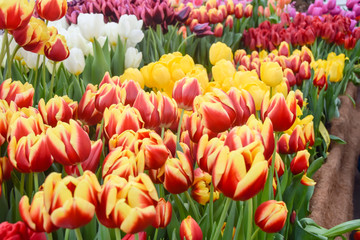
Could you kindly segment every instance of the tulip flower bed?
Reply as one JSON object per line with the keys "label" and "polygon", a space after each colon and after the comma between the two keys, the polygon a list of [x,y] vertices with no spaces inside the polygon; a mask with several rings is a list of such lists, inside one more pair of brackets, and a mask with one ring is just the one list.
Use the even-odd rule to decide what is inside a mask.
{"label": "tulip flower bed", "polygon": [[0,0],[0,28],[5,30],[1,37],[0,68],[0,182],[1,186],[0,235],[1,239],[229,239],[332,239],[360,228],[360,220],[348,221],[329,229],[317,225],[309,216],[309,203],[316,185],[312,177],[325,161],[331,140],[344,143],[339,137],[329,135],[325,126],[335,117],[339,116],[339,96],[344,94],[349,81],[357,82],[355,65],[360,51],[358,30],[346,16],[306,17],[299,13],[290,18],[288,2],[206,1],[95,1],[23,0]]}

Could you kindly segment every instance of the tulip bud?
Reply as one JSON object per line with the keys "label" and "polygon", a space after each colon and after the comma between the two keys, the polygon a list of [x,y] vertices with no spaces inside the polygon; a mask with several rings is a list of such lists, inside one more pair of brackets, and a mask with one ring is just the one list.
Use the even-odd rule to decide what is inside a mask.
{"label": "tulip bud", "polygon": [[284,56],[288,57],[290,54],[290,49],[289,45],[286,41],[282,41],[284,42],[281,42],[279,48],[278,53],[279,51],[279,56]]}
{"label": "tulip bud", "polygon": [[160,124],[160,118],[158,108],[158,101],[154,92],[148,93],[143,90],[140,90],[134,102],[133,107],[137,109],[140,113],[143,120],[145,124],[144,125],[145,128],[154,129],[158,128]]}
{"label": "tulip bud", "polygon": [[[120,75],[120,79],[122,82],[122,86],[120,87],[126,90],[126,97],[124,105],[128,105],[133,106],[134,103],[138,94],[142,89],[141,85],[136,81],[131,79],[123,81],[123,77],[125,73],[121,76]],[[137,70],[139,73],[141,78],[143,77],[138,69],[135,70],[134,68],[135,72]],[[129,68],[124,71],[126,72],[133,68]],[[142,84],[144,84],[143,82],[143,78],[142,80]]]}
{"label": "tulip bud", "polygon": [[77,76],[81,74],[83,71],[85,67],[85,59],[84,54],[82,50],[76,47],[70,49],[70,53],[68,58],[63,62],[66,69],[71,73]]}
{"label": "tulip bud", "polygon": [[325,70],[323,68],[319,68],[315,70],[315,72],[313,82],[314,86],[320,87],[318,88],[321,89],[322,89],[324,86],[326,91],[328,85],[327,80],[327,78]]}
{"label": "tulip bud", "polygon": [[297,105],[298,104],[300,108],[302,108],[304,103],[303,94],[301,91],[302,90],[296,89],[295,92],[295,96],[297,101]]}
{"label": "tulip bud", "polygon": [[305,46],[304,45],[301,49],[300,57],[302,62],[306,61],[310,64],[312,62],[313,56],[311,50]]}
{"label": "tulip bud", "polygon": [[234,60],[236,64],[240,64],[241,59],[245,56],[246,56],[246,51],[243,49],[238,49],[237,51],[236,49],[234,56]]}
{"label": "tulip bud", "polygon": [[283,74],[282,69],[278,63],[274,62],[263,62],[261,65],[260,70],[261,80],[266,84],[271,87],[274,87],[281,83],[283,80]]}
{"label": "tulip bud", "polygon": [[17,107],[21,108],[25,107],[29,107],[33,105],[33,101],[34,89],[32,85],[28,83],[23,84],[19,81],[12,81],[12,79],[6,79],[0,86],[0,99],[4,99],[9,104],[9,106],[12,101],[16,103]]}
{"label": "tulip bud", "polygon": [[286,222],[287,216],[288,211],[286,205],[283,201],[269,200],[263,203],[256,209],[254,218],[255,220],[255,224],[260,227],[261,230],[268,233],[272,233],[279,232],[284,226]]}
{"label": "tulip bud", "polygon": [[36,5],[36,10],[40,17],[47,20],[51,21],[55,21],[61,19],[66,14],[68,6],[67,5],[67,1],[65,0],[37,0]]}
{"label": "tulip bud", "polygon": [[203,238],[202,230],[201,229],[197,222],[190,216],[187,217],[187,218],[183,220],[180,226],[180,239],[193,240],[202,240]]}
{"label": "tulip bud", "polygon": [[309,79],[311,76],[311,70],[310,65],[307,61],[303,61],[300,65],[299,69],[299,73],[300,77],[301,78],[305,80],[305,79]]}
{"label": "tulip bud", "polygon": [[201,93],[200,85],[197,79],[195,78],[184,77],[183,79],[177,81],[174,86],[172,95],[173,97],[177,103],[179,108],[187,110],[192,110],[193,104],[193,102],[196,96],[200,95]]}
{"label": "tulip bud", "polygon": [[126,96],[126,90],[117,85],[113,83],[106,83],[102,85],[101,85],[100,89],[97,92],[95,96],[95,104],[96,110],[97,110],[102,113],[113,104],[122,104],[125,102]]}
{"label": "tulip bud", "polygon": [[303,151],[298,151],[296,155],[292,160],[290,165],[290,169],[293,174],[296,175],[302,172],[306,172],[309,166],[309,162],[310,154],[307,150],[301,150]]}
{"label": "tulip bud", "polygon": [[123,149],[129,149],[132,151],[134,150],[134,146],[136,138],[136,133],[132,130],[127,130],[119,134],[114,134],[109,140],[109,150],[110,152],[116,148],[119,147],[123,147]]}
{"label": "tulip bud", "polygon": [[234,14],[235,10],[235,6],[233,0],[228,0],[227,2],[226,0],[226,5],[227,11],[229,15],[229,16],[233,14]]}
{"label": "tulip bud", "polygon": [[283,73],[285,78],[286,78],[288,82],[290,87],[294,86],[295,84],[296,86],[296,78],[294,73],[290,68],[286,68]]}
{"label": "tulip bud", "polygon": [[238,19],[242,18],[244,14],[244,9],[242,4],[241,3],[237,3],[239,4],[236,4],[234,12],[235,12],[235,17]]}
{"label": "tulip bud", "polygon": [[233,17],[234,16],[230,15],[226,18],[225,25],[225,27],[228,27],[230,31],[233,27],[234,23]]}
{"label": "tulip bud", "polygon": [[153,227],[156,228],[164,228],[170,223],[172,216],[172,206],[170,202],[171,201],[165,201],[165,199],[164,198],[160,198],[156,206],[156,215],[155,220],[152,224]]}
{"label": "tulip bud", "polygon": [[17,1],[2,1],[0,5],[1,6],[0,11],[0,29],[4,29],[11,30],[19,29],[27,25],[29,22],[33,13],[34,9],[35,1],[21,0]]}
{"label": "tulip bud", "polygon": [[232,87],[228,93],[229,96],[233,104],[236,113],[236,117],[233,126],[239,126],[245,124],[248,119],[251,115],[256,113],[255,104],[255,103],[251,95],[248,91],[244,90],[239,90],[236,88]]}
{"label": "tulip bud", "polygon": [[232,61],[233,56],[231,48],[229,47],[225,44],[221,42],[217,42],[213,44],[212,44],[209,51],[209,59],[212,65],[214,65],[219,61],[223,59],[230,61]]}
{"label": "tulip bud", "polygon": [[220,23],[218,23],[215,27],[213,31],[214,32],[214,36],[217,37],[221,37],[223,33],[223,25]]}
{"label": "tulip bud", "polygon": [[101,121],[103,114],[97,110],[96,111],[95,104],[95,98],[97,91],[97,87],[91,84],[88,84],[84,94],[82,97],[78,106],[78,118],[86,123],[86,124],[91,125],[95,125]]}
{"label": "tulip bud", "polygon": [[223,19],[228,16],[227,8],[226,5],[222,5],[218,6],[218,15],[220,11],[221,12],[223,16]]}
{"label": "tulip bud", "polygon": [[[276,171],[278,173],[278,177],[281,177],[284,173],[285,169],[285,165],[281,157],[277,152],[276,154],[274,166],[275,169],[273,170]],[[268,161],[269,167],[271,166],[272,162],[272,155]],[[275,173],[274,171],[274,175],[275,177]]]}
{"label": "tulip bud", "polygon": [[[210,174],[206,172],[205,172],[199,168],[196,168],[194,172],[194,182],[192,186],[191,196],[192,196],[195,201],[202,205],[206,205],[210,200],[210,186],[212,178]],[[213,194],[213,201],[215,201],[220,198],[219,197],[220,195],[219,191],[214,191]]]}
{"label": "tulip bud", "polygon": [[289,58],[291,66],[292,71],[295,73],[297,73],[299,70],[301,64],[301,60],[299,55],[294,54],[289,57]]}
{"label": "tulip bud", "polygon": [[49,41],[46,43],[44,48],[45,56],[49,59],[56,62],[62,61],[68,58],[69,54],[70,54],[66,41],[65,37],[62,35],[58,34],[50,37]]}
{"label": "tulip bud", "polygon": [[252,16],[253,12],[253,5],[249,4],[247,5],[246,6],[244,12],[245,19],[246,18],[248,18]]}

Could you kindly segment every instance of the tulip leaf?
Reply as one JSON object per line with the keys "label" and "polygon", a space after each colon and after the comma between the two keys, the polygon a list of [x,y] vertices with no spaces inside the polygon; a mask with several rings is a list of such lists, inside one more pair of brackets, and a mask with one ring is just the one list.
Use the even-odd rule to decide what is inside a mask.
{"label": "tulip leaf", "polygon": [[307,175],[308,177],[312,177],[312,176],[322,165],[324,161],[324,157],[320,157],[318,158],[311,163],[307,171]]}
{"label": "tulip leaf", "polygon": [[323,123],[323,122],[320,121],[319,126],[319,131],[324,140],[326,144],[327,149],[329,148],[330,142],[330,137],[328,132]]}
{"label": "tulip leaf", "polygon": [[296,220],[295,227],[294,235],[292,239],[297,240],[304,240],[302,239],[311,240],[326,240],[329,238],[318,235],[323,233],[327,230],[318,226],[313,220],[309,219],[301,219],[300,221]]}
{"label": "tulip leaf", "polygon": [[94,61],[92,62],[91,69],[91,76],[90,83],[95,84],[93,85],[100,83],[105,73],[107,72],[111,73],[110,65],[108,63],[106,59],[103,51],[99,43],[95,38],[93,44],[94,57]]}
{"label": "tulip leaf", "polygon": [[179,234],[179,229],[180,223],[175,213],[174,209],[173,208],[173,212],[171,220],[169,224],[166,229],[168,234],[168,236],[169,236],[175,233],[175,238],[173,239],[177,239],[176,235],[177,237]]}
{"label": "tulip leaf", "polygon": [[332,134],[329,135],[331,140],[336,142],[337,143],[342,144],[346,144],[347,142],[339,137],[338,137],[334,135],[330,135]]}
{"label": "tulip leaf", "polygon": [[94,216],[92,220],[85,226],[83,228],[82,234],[84,239],[94,239],[96,236],[96,222],[97,224],[96,216]]}
{"label": "tulip leaf", "polygon": [[7,220],[10,222],[14,223],[21,220],[21,219],[18,206],[19,206],[19,202],[22,196],[17,188],[12,188],[11,192],[10,193],[10,208],[7,216]]}
{"label": "tulip leaf", "polygon": [[104,240],[111,239],[110,235],[109,230],[108,228],[101,224],[99,224],[99,228],[97,234],[97,239],[100,240]]}
{"label": "tulip leaf", "polygon": [[232,239],[234,225],[236,209],[236,202],[232,201],[232,206],[230,208],[230,213],[228,217],[227,216],[226,224],[223,236],[223,239]]}
{"label": "tulip leaf", "polygon": [[277,233],[275,234],[273,239],[276,240],[284,240],[284,236],[279,233]]}
{"label": "tulip leaf", "polygon": [[91,55],[90,55],[86,57],[84,70],[82,74],[82,76],[86,84],[87,86],[87,84],[92,82],[91,79],[92,78],[91,74],[91,70],[94,59],[95,58]]}
{"label": "tulip leaf", "polygon": [[[9,207],[8,205],[7,198],[6,200],[5,196],[4,192],[3,192],[0,197],[0,207],[1,205],[0,212],[0,221],[3,222],[7,220],[6,215],[7,217]],[[4,191],[4,189],[1,190]]]}
{"label": "tulip leaf", "polygon": [[79,102],[81,100],[82,96],[83,92],[82,94],[82,89],[78,80],[78,78],[77,80],[73,74],[71,77],[73,85],[73,95],[72,99]]}
{"label": "tulip leaf", "polygon": [[108,38],[106,38],[105,42],[102,48],[102,49],[104,56],[104,57],[106,61],[109,66],[111,65],[111,57],[109,43]]}
{"label": "tulip leaf", "polygon": [[74,82],[73,82],[69,85],[68,92],[67,94],[70,99],[74,99]]}
{"label": "tulip leaf", "polygon": [[333,237],[338,236],[343,234],[354,230],[360,227],[360,219],[356,219],[358,220],[354,220],[342,223],[326,231],[323,235],[324,236],[329,237]]}
{"label": "tulip leaf", "polygon": [[114,75],[119,76],[124,73],[125,67],[125,58],[126,46],[124,45],[123,44],[120,38],[120,36],[118,36],[117,44],[113,57],[111,61],[111,68],[112,72]]}

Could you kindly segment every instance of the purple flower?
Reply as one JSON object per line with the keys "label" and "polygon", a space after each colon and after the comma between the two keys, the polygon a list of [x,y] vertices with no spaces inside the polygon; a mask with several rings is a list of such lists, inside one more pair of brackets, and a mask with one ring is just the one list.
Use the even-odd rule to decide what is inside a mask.
{"label": "purple flower", "polygon": [[351,10],[354,6],[355,4],[359,3],[359,0],[347,0],[346,5],[349,10]]}
{"label": "purple flower", "polygon": [[360,16],[360,5],[359,4],[355,4],[357,5],[354,5],[353,9],[352,9],[355,14],[355,18],[356,17]]}
{"label": "purple flower", "polygon": [[312,10],[312,15],[315,16],[321,16],[323,13],[323,8],[321,7],[314,7]]}
{"label": "purple flower", "polygon": [[338,6],[335,7],[335,8],[330,11],[330,14],[334,16],[335,15],[339,15],[342,11],[342,9]]}
{"label": "purple flower", "polygon": [[317,7],[322,7],[324,5],[323,0],[316,0],[314,4],[316,8]]}
{"label": "purple flower", "polygon": [[330,10],[334,9],[336,5],[336,0],[329,0],[329,2],[327,4],[327,9]]}
{"label": "purple flower", "polygon": [[202,24],[198,24],[195,26],[193,32],[197,35],[195,36],[201,37],[209,35],[213,35],[213,31],[212,33],[211,28],[209,25],[209,23],[206,23]]}

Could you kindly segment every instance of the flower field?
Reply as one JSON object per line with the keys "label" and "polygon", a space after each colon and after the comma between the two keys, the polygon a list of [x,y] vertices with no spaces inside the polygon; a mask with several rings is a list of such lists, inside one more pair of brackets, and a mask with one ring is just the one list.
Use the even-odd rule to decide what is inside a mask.
{"label": "flower field", "polygon": [[340,115],[341,99],[350,84],[359,84],[360,28],[360,3],[348,0],[344,10],[331,0],[326,3],[317,0],[304,12],[298,12],[289,0],[143,0],[0,0],[0,206],[0,239],[117,239],[241,240],[290,239],[330,239],[350,237],[360,240],[360,219],[351,220],[327,229],[310,218],[310,201],[317,186],[313,176],[327,160],[332,143],[347,144],[341,137],[329,134],[327,127]]}

